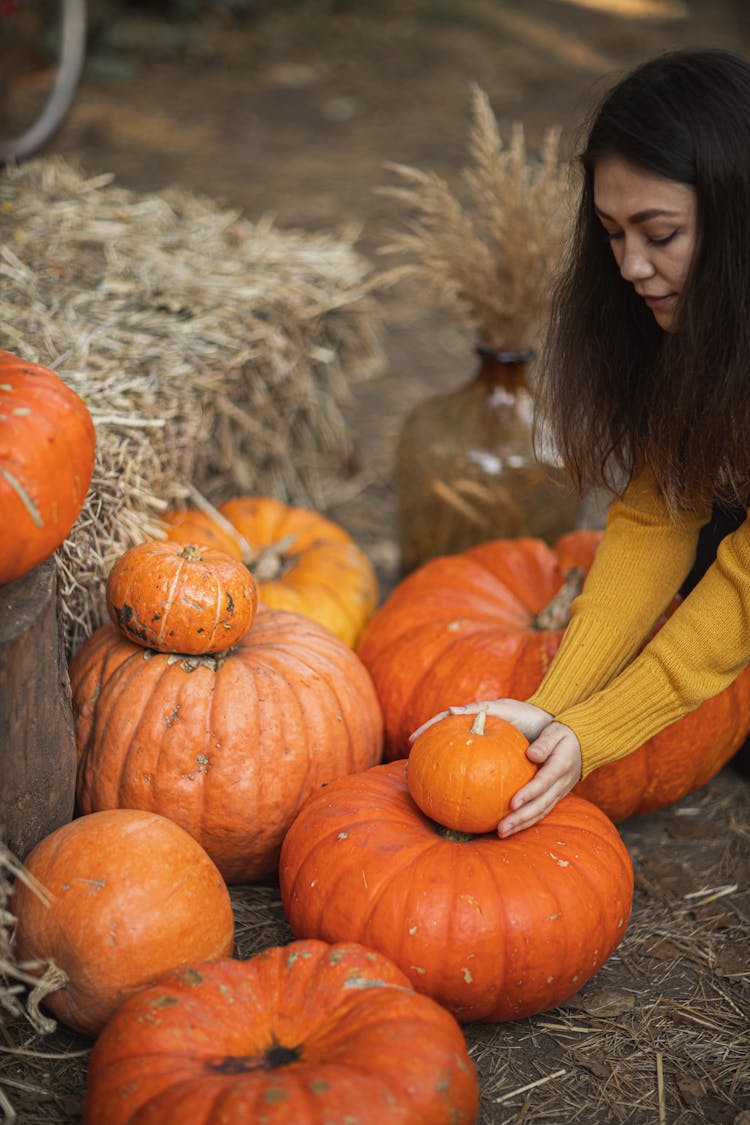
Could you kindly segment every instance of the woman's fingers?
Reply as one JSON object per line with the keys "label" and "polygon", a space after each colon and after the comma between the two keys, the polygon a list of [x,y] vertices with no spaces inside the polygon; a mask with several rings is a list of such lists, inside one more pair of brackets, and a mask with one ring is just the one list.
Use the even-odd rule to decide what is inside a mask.
{"label": "woman's fingers", "polygon": [[551,722],[551,714],[533,705],[518,700],[504,699],[473,701],[464,705],[451,706],[428,719],[408,736],[409,743],[413,743],[418,736],[431,726],[450,715],[465,714],[474,714],[484,710],[487,714],[500,717],[513,725],[531,741],[537,738],[541,731]]}
{"label": "woman's fingers", "polygon": [[511,801],[511,812],[498,824],[498,835],[504,838],[536,823],[549,813],[558,801],[569,793],[580,778],[582,766],[580,747],[577,738],[571,729],[561,724],[552,724],[548,726],[538,740],[526,751],[530,760],[542,763],[534,777],[514,795]]}
{"label": "woman's fingers", "polygon": [[423,723],[408,736],[408,741],[411,743],[415,741],[417,737],[430,727],[452,713],[452,709],[448,709],[438,713]]}
{"label": "woman's fingers", "polygon": [[537,738],[541,732],[551,722],[551,715],[534,705],[518,700],[507,698],[493,700],[473,702],[465,705],[450,708],[451,714],[474,713],[484,710],[488,714],[502,718],[513,725],[531,741]]}

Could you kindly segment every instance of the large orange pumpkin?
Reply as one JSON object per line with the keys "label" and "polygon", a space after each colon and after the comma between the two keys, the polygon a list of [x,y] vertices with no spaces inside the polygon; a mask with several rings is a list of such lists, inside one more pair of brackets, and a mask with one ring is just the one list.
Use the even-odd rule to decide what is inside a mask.
{"label": "large orange pumpkin", "polygon": [[160,651],[195,655],[222,651],[232,646],[247,631],[257,611],[258,597],[256,583],[245,566],[224,552],[212,548],[158,541],[150,541],[132,547],[119,556],[109,572],[106,590],[107,609],[112,620],[128,638],[141,645]]}
{"label": "large orange pumpkin", "polygon": [[0,538],[0,585],[24,575],[55,551],[68,536],[82,509],[90,484],[95,459],[95,428],[84,401],[55,373],[39,364],[27,361],[7,351],[0,351],[0,515],[4,532]]}
{"label": "large orange pumpkin", "polygon": [[538,824],[502,841],[493,833],[476,836],[452,833],[424,816],[410,798],[406,780],[407,762],[395,761],[338,781],[310,797],[289,830],[283,844],[279,872],[283,904],[295,937],[358,941],[385,954],[405,972],[416,989],[432,997],[461,1020],[514,1020],[555,1006],[576,992],[604,963],[625,933],[632,903],[633,875],[629,855],[613,823],[591,803],[570,795]]}
{"label": "large orange pumpkin", "polygon": [[346,772],[365,769],[381,759],[383,719],[369,674],[350,647],[312,619],[262,606],[252,625],[234,648],[213,656],[184,657],[147,650],[126,639],[114,625],[101,626],[75,654],[70,667],[78,756],[77,803],[82,813],[120,806],[152,810],[174,819],[202,844],[229,882],[249,882],[275,873],[280,841],[307,794]]}
{"label": "large orange pumpkin", "polygon": [[218,518],[205,511],[187,508],[168,513],[163,518],[169,540],[185,543],[204,544],[224,550],[246,563],[258,583],[260,599],[269,606],[302,614],[322,623],[350,646],[355,645],[377,605],[378,590],[375,572],[368,558],[343,528],[315,511],[287,505],[271,497],[246,496],[230,499],[217,509]]}
{"label": "large orange pumpkin", "polygon": [[365,1125],[474,1125],[478,1102],[478,1082],[459,1026],[447,1011],[412,990],[406,977],[382,956],[353,943],[306,941],[266,949],[246,962],[228,960],[170,973],[123,1005],[100,1036],[90,1057],[85,1125],[115,1125],[151,1121],[164,1125],[219,1125],[224,1122],[265,1123],[269,1125],[318,1125],[350,1122]]}
{"label": "large orange pumpkin", "polygon": [[[357,651],[372,675],[384,713],[386,758],[409,755],[408,735],[426,720],[449,705],[502,697],[527,698],[539,685],[559,645],[566,620],[549,611],[570,576],[589,568],[602,533],[580,530],[562,537],[553,549],[539,539],[498,540],[424,564],[401,583],[368,624]],[[627,757],[596,770],[575,788],[577,793],[598,804],[614,821],[665,807],[712,778],[740,747],[750,726],[750,667],[727,689],[646,742]]]}
{"label": "large orange pumpkin", "polygon": [[39,973],[52,964],[58,971],[43,1002],[59,1020],[79,1032],[95,1035],[124,999],[167,970],[199,960],[227,957],[233,951],[234,921],[229,892],[215,865],[190,835],[170,820],[147,812],[117,809],[82,817],[62,826],[39,842],[23,861],[28,872],[43,889],[43,895],[21,878],[15,883],[9,908],[17,920],[15,950],[18,962],[37,962]]}

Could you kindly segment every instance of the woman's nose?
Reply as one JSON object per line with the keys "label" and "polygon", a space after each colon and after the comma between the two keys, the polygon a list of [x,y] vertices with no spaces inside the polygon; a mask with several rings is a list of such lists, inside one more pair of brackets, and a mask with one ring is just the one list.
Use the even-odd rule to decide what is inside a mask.
{"label": "woman's nose", "polygon": [[621,276],[629,282],[634,282],[648,278],[654,274],[654,268],[649,259],[644,247],[636,243],[626,244],[619,265]]}

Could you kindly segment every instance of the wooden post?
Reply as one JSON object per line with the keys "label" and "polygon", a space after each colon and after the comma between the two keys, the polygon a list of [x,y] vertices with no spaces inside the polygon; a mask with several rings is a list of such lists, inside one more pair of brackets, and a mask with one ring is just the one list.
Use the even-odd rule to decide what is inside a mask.
{"label": "wooden post", "polygon": [[0,587],[0,837],[21,860],[34,844],[73,817],[76,762],[74,727],[67,664],[57,609],[57,584],[54,560],[52,556],[21,578]]}

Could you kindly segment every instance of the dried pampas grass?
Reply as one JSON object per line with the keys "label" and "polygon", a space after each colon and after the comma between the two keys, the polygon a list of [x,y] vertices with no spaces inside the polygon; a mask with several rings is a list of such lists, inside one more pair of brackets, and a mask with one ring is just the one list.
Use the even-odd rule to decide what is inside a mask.
{"label": "dried pampas grass", "polygon": [[402,202],[409,213],[402,227],[392,232],[380,252],[399,255],[405,262],[384,276],[390,283],[405,278],[419,281],[423,291],[453,315],[461,327],[476,333],[480,346],[495,351],[522,351],[535,345],[547,311],[550,283],[560,261],[572,220],[572,195],[567,166],[560,161],[560,129],[551,126],[546,132],[537,158],[528,155],[523,124],[514,124],[508,145],[503,140],[486,93],[474,83],[471,88],[472,122],[468,138],[469,164],[461,172],[466,198],[462,199],[438,174],[403,165],[389,165],[403,184],[384,186],[378,190]]}
{"label": "dried pampas grass", "polygon": [[180,190],[145,196],[116,186],[109,175],[86,178],[59,158],[47,158],[3,171],[0,182],[0,346],[54,369],[85,401],[97,426],[97,460],[91,489],[79,521],[57,555],[68,654],[105,619],[104,585],[114,558],[133,543],[160,533],[159,518],[166,508],[187,496],[191,482],[215,502],[240,493],[261,493],[323,510],[349,492],[353,439],[347,416],[353,381],[375,373],[382,361],[367,263],[354,251],[353,234],[336,237],[277,230],[271,222],[250,223],[235,211]]}

